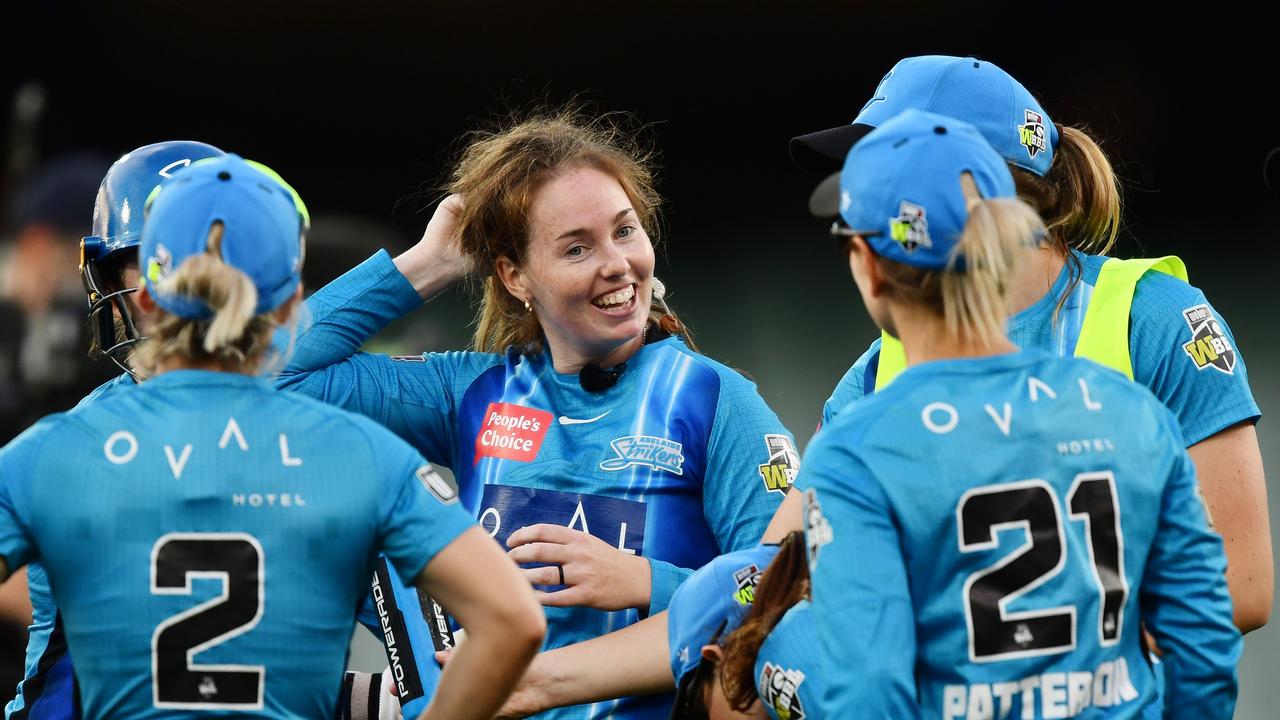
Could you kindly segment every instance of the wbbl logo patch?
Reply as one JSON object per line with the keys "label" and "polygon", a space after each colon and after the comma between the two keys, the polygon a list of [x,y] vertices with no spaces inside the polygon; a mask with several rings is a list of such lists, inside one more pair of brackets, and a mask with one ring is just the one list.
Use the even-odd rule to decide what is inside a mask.
{"label": "wbbl logo patch", "polygon": [[736,602],[744,608],[754,603],[756,588],[762,575],[757,565],[752,564],[735,571],[733,576],[735,581],[736,589],[733,596]]}
{"label": "wbbl logo patch", "polygon": [[918,247],[932,248],[932,243],[928,233],[928,225],[925,210],[922,206],[903,200],[900,204],[899,217],[889,219],[889,223],[891,239],[901,244],[907,252],[912,252]]}
{"label": "wbbl logo patch", "polygon": [[1046,133],[1042,115],[1029,109],[1024,109],[1025,124],[1018,126],[1020,144],[1026,148],[1030,158],[1034,159],[1040,152],[1046,152],[1048,148]]}
{"label": "wbbl logo patch", "polygon": [[766,661],[762,670],[760,680],[760,696],[764,702],[780,720],[803,720],[805,714],[799,696],[799,688],[805,678],[803,671],[787,669]]}
{"label": "wbbl logo patch", "polygon": [[764,438],[768,453],[767,462],[758,466],[758,470],[768,491],[786,494],[794,481],[800,465],[799,457],[789,437],[779,434],[766,434]]}
{"label": "wbbl logo patch", "polygon": [[1226,374],[1233,374],[1236,358],[1236,354],[1217,319],[1213,315],[1207,305],[1198,305],[1183,311],[1183,315],[1192,332],[1192,340],[1182,346],[1184,351],[1200,371],[1210,367]]}

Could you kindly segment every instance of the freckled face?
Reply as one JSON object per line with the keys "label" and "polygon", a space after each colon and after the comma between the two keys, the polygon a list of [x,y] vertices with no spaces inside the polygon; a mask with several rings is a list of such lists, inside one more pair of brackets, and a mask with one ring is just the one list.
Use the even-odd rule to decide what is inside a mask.
{"label": "freckled face", "polygon": [[529,241],[524,266],[518,270],[526,296],[534,307],[558,365],[603,361],[640,338],[650,312],[654,249],[624,189],[615,177],[591,166],[581,165],[563,171],[540,187],[531,204]]}

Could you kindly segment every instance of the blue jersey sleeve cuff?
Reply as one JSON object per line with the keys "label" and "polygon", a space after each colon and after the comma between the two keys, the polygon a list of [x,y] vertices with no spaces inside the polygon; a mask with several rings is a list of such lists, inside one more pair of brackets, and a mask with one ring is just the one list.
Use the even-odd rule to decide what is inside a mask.
{"label": "blue jersey sleeve cuff", "polygon": [[379,251],[348,273],[352,289],[364,289],[356,294],[363,295],[373,292],[379,293],[378,304],[388,309],[397,318],[421,306],[423,301],[406,277],[399,271],[389,253],[384,249]]}
{"label": "blue jersey sleeve cuff", "polygon": [[648,558],[651,570],[651,595],[650,604],[646,616],[650,616],[661,612],[667,609],[676,590],[684,580],[692,574],[692,570],[684,568],[659,560]]}

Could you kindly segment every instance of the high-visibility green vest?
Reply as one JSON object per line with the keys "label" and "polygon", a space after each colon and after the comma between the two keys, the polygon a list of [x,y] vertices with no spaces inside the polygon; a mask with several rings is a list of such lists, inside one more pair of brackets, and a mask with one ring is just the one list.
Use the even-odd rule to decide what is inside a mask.
{"label": "high-visibility green vest", "polygon": [[[1148,271],[1155,270],[1187,282],[1188,276],[1184,263],[1177,256],[1166,256],[1161,258],[1108,259],[1101,268],[1083,320],[1074,355],[1092,360],[1123,373],[1132,381],[1133,373],[1129,344],[1129,322],[1133,296],[1138,282]],[[878,391],[887,385],[906,368],[905,354],[901,343],[883,331],[875,387]]]}

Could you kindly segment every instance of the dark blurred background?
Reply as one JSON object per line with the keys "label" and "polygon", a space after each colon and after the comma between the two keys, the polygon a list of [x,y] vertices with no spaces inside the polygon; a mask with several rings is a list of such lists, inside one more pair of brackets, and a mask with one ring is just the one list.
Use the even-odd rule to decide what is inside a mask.
{"label": "dark blurred background", "polygon": [[[850,121],[897,58],[930,53],[973,55],[996,62],[1036,93],[1055,122],[1091,127],[1126,181],[1127,229],[1115,255],[1177,254],[1231,325],[1264,413],[1280,407],[1275,311],[1280,310],[1280,198],[1262,185],[1263,157],[1280,142],[1275,52],[1278,5],[1198,4],[1183,14],[1166,4],[850,2],[462,2],[172,2],[122,0],[83,7],[59,1],[3,10],[0,27],[0,136],[4,149],[0,196],[6,202],[0,257],[12,256],[23,227],[14,199],[43,163],[89,152],[108,158],[157,139],[200,139],[272,165],[298,189],[316,217],[308,282],[317,285],[382,245],[395,252],[417,238],[460,134],[536,102],[584,101],[599,111],[629,111],[661,157],[661,186],[667,201],[660,275],[707,353],[749,373],[798,439],[807,440],[830,388],[875,334],[822,224],[805,216],[805,199],[814,180],[790,165],[786,141],[793,135]],[[376,342],[404,352],[463,346],[469,337],[467,293],[453,292]],[[1238,718],[1275,718],[1280,689],[1271,679],[1280,658],[1280,619],[1248,638]],[[1275,498],[1280,477],[1280,434],[1265,416],[1259,428]],[[61,230],[71,243],[89,227],[92,192],[78,202],[82,226]],[[0,268],[0,295],[25,285]]]}

